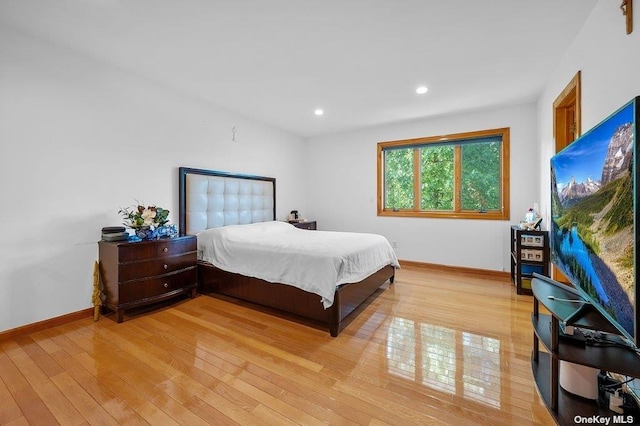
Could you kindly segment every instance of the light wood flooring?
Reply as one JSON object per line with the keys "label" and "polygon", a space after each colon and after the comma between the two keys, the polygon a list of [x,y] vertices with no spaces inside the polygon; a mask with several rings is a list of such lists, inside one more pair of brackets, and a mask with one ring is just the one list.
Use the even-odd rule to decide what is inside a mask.
{"label": "light wood flooring", "polygon": [[168,424],[201,425],[261,424],[342,425],[554,425],[536,390],[531,374],[530,357],[532,343],[531,296],[517,295],[509,282],[447,272],[407,267],[398,271],[395,283],[381,290],[336,339],[329,336],[328,332],[209,296],[184,299],[155,310],[125,316],[125,322],[117,325],[113,315],[101,317],[98,323],[89,318],[0,342],[0,425]]}

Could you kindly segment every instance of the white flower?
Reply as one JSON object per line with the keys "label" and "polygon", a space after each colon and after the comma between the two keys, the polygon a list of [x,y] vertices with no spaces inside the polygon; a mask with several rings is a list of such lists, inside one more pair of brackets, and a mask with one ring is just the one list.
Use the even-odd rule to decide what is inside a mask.
{"label": "white flower", "polygon": [[160,207],[153,205],[144,207],[146,206],[139,204],[138,205],[120,210],[119,212],[123,217],[125,225],[135,229],[142,228],[149,228],[153,230],[157,227],[165,225],[168,221],[168,217],[169,211]]}
{"label": "white flower", "polygon": [[142,212],[141,216],[144,222],[144,226],[148,226],[152,228],[150,229],[154,229],[156,213],[156,211],[148,208],[147,208]]}
{"label": "white flower", "polygon": [[153,220],[156,216],[156,211],[148,208],[146,208],[142,213],[141,215],[145,222],[148,220],[154,221]]}

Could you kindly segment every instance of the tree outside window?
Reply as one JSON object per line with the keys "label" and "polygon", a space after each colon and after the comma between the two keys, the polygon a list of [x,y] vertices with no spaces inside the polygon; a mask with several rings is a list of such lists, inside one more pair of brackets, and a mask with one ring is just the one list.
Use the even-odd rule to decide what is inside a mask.
{"label": "tree outside window", "polygon": [[451,218],[509,219],[509,128],[475,132],[378,143],[378,216],[446,217]]}

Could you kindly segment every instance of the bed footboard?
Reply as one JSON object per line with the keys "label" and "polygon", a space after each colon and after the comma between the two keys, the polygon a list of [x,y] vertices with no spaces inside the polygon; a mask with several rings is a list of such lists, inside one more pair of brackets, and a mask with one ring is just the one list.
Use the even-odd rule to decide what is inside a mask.
{"label": "bed footboard", "polygon": [[380,270],[358,283],[340,285],[336,291],[333,305],[329,309],[324,309],[321,302],[320,296],[285,284],[271,283],[259,279],[226,272],[205,263],[199,263],[198,270],[199,291],[203,293],[214,293],[274,309],[278,311],[328,328],[331,336],[335,337],[340,333],[343,320],[374,293],[385,281],[393,279],[395,270],[391,265]]}
{"label": "bed footboard", "polygon": [[330,332],[333,337],[337,336],[341,327],[341,322],[364,302],[383,284],[388,280],[392,283],[395,275],[395,268],[389,265],[381,269],[358,283],[339,286],[334,299],[334,306],[338,307],[337,320],[335,324],[330,324]]}

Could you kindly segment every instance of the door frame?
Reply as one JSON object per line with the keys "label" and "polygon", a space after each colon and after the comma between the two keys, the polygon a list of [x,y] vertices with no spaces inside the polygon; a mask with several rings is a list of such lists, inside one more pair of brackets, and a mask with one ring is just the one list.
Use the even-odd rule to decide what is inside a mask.
{"label": "door frame", "polygon": [[[581,73],[579,70],[558,96],[553,103],[553,133],[555,144],[555,154],[563,149],[581,135]],[[568,279],[552,264],[552,279],[567,283]]]}
{"label": "door frame", "polygon": [[[574,140],[581,135],[581,73],[579,70],[556,99],[553,104],[553,131],[555,143],[555,152],[558,152]],[[573,120],[570,119],[573,114]]]}

